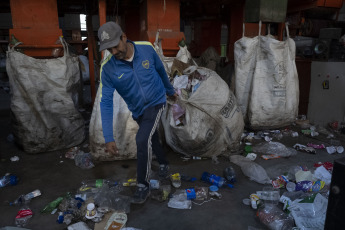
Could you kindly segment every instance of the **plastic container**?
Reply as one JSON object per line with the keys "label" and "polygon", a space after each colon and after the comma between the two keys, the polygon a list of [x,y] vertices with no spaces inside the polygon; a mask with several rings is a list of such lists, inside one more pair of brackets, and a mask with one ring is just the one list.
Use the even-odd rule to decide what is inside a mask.
{"label": "plastic container", "polygon": [[18,181],[18,180],[17,176],[9,174],[10,173],[6,173],[5,176],[3,176],[0,180],[0,187],[4,187],[10,185],[16,185]]}
{"label": "plastic container", "polygon": [[41,191],[37,189],[29,193],[24,196],[24,199],[27,201],[31,200],[33,198],[41,195]]}
{"label": "plastic container", "polygon": [[231,166],[228,167],[224,169],[224,173],[223,173],[226,180],[227,180],[231,183],[235,183],[236,181],[236,174],[234,168]]}
{"label": "plastic container", "polygon": [[206,182],[210,183],[219,187],[219,188],[224,186],[225,185],[226,185],[231,188],[233,188],[233,185],[228,183],[227,182],[225,178],[212,174],[208,173],[209,172],[204,172],[202,175],[201,180],[205,181]]}
{"label": "plastic container", "polygon": [[291,192],[295,191],[296,187],[296,184],[292,182],[288,182],[286,185],[286,187],[287,191]]}
{"label": "plastic container", "polygon": [[272,204],[276,204],[275,205],[279,203],[280,195],[280,191],[279,189],[267,186],[265,187],[264,187],[262,191],[257,191],[256,193],[259,197],[262,200],[266,203]]}

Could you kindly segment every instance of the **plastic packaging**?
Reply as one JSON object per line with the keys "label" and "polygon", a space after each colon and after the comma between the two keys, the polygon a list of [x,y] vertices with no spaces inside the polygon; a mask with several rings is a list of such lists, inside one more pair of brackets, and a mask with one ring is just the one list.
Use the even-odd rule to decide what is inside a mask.
{"label": "plastic packaging", "polygon": [[16,226],[21,227],[25,226],[27,223],[28,219],[30,219],[32,217],[33,213],[31,210],[32,209],[27,208],[23,208],[19,210],[15,218],[15,222]]}
{"label": "plastic packaging", "polygon": [[296,184],[292,182],[288,182],[286,185],[286,187],[287,191],[291,192],[295,191],[296,187]]}
{"label": "plastic packaging", "polygon": [[208,173],[209,172],[204,172],[202,175],[201,180],[212,184],[218,186],[220,188],[226,185],[231,188],[233,188],[233,185],[227,182],[225,178],[212,174]]}
{"label": "plastic packaging", "polygon": [[240,155],[232,155],[234,156],[230,156],[230,161],[234,163],[235,164],[240,166],[243,173],[250,178],[250,179],[262,184],[270,184],[271,182],[270,178],[268,176],[266,171],[263,167],[256,163]]}
{"label": "plastic packaging", "polygon": [[179,188],[181,185],[181,177],[179,173],[175,173],[175,174],[170,175],[170,177],[172,184],[175,188]]}
{"label": "plastic packaging", "polygon": [[267,226],[270,230],[291,230],[294,226],[294,219],[286,214],[281,209],[274,205],[266,204],[263,208],[259,209],[257,214],[261,222]]}
{"label": "plastic packaging", "polygon": [[75,159],[75,165],[83,169],[89,169],[94,167],[94,165],[92,161],[92,157],[90,153],[86,153],[82,151],[79,151],[75,156],[74,161]]}
{"label": "plastic packaging", "polygon": [[178,209],[191,209],[192,204],[191,200],[189,200],[187,199],[187,195],[185,191],[186,190],[177,190],[172,196],[169,201],[168,203],[168,207]]}
{"label": "plastic packaging", "polygon": [[297,151],[291,148],[288,148],[284,145],[278,142],[271,142],[273,141],[269,142],[261,143],[255,146],[253,146],[253,152],[263,153],[269,155],[269,154],[273,154],[277,155],[281,157],[287,157],[292,156],[297,154]]}
{"label": "plastic packaging", "polygon": [[0,187],[3,187],[11,185],[16,185],[18,181],[18,179],[16,175],[13,175],[9,173],[6,173],[0,180]]}
{"label": "plastic packaging", "polygon": [[272,187],[267,186],[265,187],[264,187],[262,191],[256,191],[256,193],[259,197],[260,199],[265,201],[265,205],[267,203],[273,204],[275,205],[279,203],[280,195],[280,190]]}

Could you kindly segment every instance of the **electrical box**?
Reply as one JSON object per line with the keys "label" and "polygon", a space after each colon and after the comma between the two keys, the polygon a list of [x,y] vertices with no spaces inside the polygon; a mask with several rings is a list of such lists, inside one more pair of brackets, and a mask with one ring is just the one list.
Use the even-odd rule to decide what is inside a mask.
{"label": "electrical box", "polygon": [[256,23],[260,21],[265,22],[277,22],[275,23],[285,22],[286,17],[287,5],[287,0],[278,0],[280,1],[274,0],[246,0],[245,7],[245,22],[250,23]]}

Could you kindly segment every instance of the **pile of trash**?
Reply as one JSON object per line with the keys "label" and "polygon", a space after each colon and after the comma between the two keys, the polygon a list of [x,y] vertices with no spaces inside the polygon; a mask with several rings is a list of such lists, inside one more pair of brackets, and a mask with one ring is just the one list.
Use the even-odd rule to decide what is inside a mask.
{"label": "pile of trash", "polygon": [[[257,215],[260,221],[270,229],[291,229],[296,226],[300,229],[323,229],[325,224],[326,214],[328,202],[329,189],[331,181],[331,175],[332,169],[329,162],[315,164],[316,169],[313,173],[305,167],[296,166],[291,168],[287,175],[282,175],[271,181],[271,186],[264,186],[261,191],[257,191],[249,195],[248,198],[243,199],[243,203],[250,206],[257,211]],[[281,195],[280,189],[288,190]],[[324,166],[328,165],[328,171]],[[279,203],[283,204],[281,209]]]}

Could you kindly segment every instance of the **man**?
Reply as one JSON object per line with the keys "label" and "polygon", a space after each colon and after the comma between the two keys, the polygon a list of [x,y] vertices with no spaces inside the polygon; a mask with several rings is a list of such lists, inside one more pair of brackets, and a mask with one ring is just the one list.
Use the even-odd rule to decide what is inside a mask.
{"label": "man", "polygon": [[137,186],[136,191],[132,199],[132,203],[144,203],[150,194],[149,181],[152,157],[152,152],[155,154],[160,165],[159,170],[159,176],[164,177],[168,175],[169,166],[162,148],[159,142],[158,134],[156,129],[166,102],[166,94],[176,100],[177,95],[169,81],[163,65],[159,57],[149,42],[133,42],[127,39],[126,34],[122,32],[120,26],[114,22],[107,22],[99,28],[98,35],[100,42],[100,51],[107,49],[111,54],[103,61],[101,69],[101,82],[100,86],[101,94],[101,100],[100,104],[101,112],[103,133],[106,145],[106,150],[112,154],[118,155],[119,151],[116,145],[113,134],[113,94],[115,89],[123,99],[132,113],[133,119],[139,124],[139,129],[136,136],[137,152]]}

